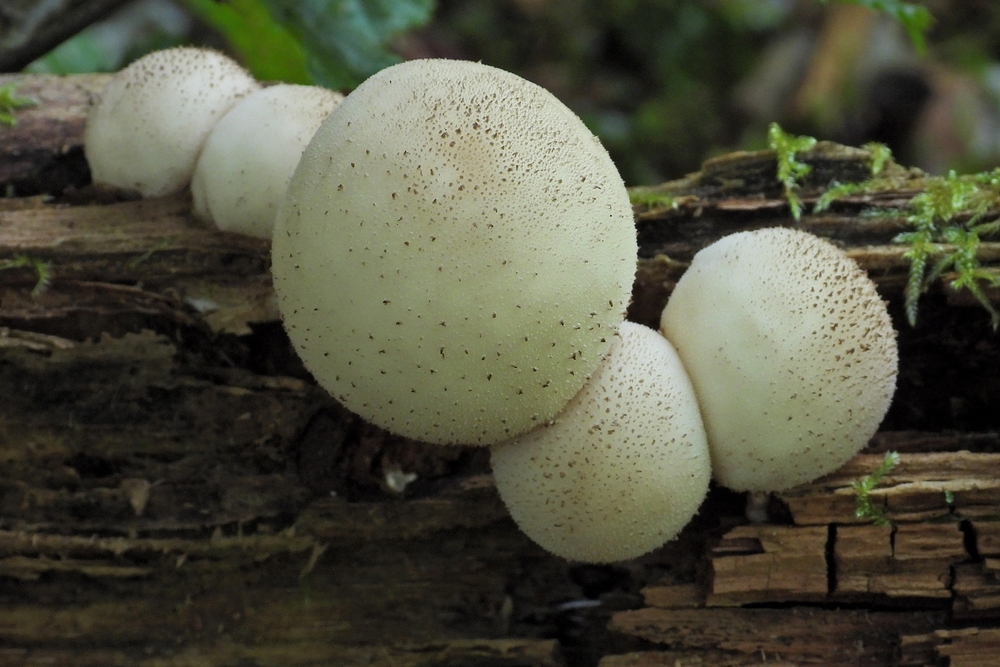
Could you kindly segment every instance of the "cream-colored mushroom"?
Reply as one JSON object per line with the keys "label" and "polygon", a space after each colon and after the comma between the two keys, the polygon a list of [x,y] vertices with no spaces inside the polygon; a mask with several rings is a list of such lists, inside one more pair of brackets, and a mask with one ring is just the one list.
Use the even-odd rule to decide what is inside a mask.
{"label": "cream-colored mushroom", "polygon": [[392,432],[435,443],[491,444],[522,433],[552,418],[576,394],[607,352],[628,304],[636,261],[636,238],[627,192],[606,151],[578,118],[546,90],[509,73],[477,63],[419,59],[385,69],[364,82],[328,117],[304,152],[276,221],[272,271],[286,330],[309,371],[346,407]]}
{"label": "cream-colored mushroom", "polygon": [[894,393],[898,359],[894,332],[885,305],[865,272],[835,246],[812,235],[789,229],[767,229],[730,235],[700,251],[678,283],[661,317],[661,331],[675,346],[693,382],[707,430],[715,479],[735,490],[780,490],[814,479],[839,467],[865,445],[883,419]]}
{"label": "cream-colored mushroom", "polygon": [[706,494],[711,473],[706,437],[691,383],[673,347],[659,333],[640,325],[625,321],[607,359],[584,388],[551,423],[491,449],[491,461],[498,490],[515,521],[528,536],[550,552],[569,559],[590,562],[611,562],[640,556],[673,538],[693,517]]}
{"label": "cream-colored mushroom", "polygon": [[158,196],[180,191],[189,184],[201,148],[209,132],[219,118],[242,96],[258,88],[259,84],[235,62],[220,53],[205,49],[180,47],[151,53],[136,61],[115,75],[88,116],[84,138],[85,154],[95,183],[137,190],[144,196]]}
{"label": "cream-colored mushroom", "polygon": [[344,98],[340,93],[315,86],[280,84],[252,92],[237,102],[214,126],[198,159],[191,185],[194,212],[200,218],[212,222],[220,229],[271,239],[277,210],[304,149],[321,123]]}

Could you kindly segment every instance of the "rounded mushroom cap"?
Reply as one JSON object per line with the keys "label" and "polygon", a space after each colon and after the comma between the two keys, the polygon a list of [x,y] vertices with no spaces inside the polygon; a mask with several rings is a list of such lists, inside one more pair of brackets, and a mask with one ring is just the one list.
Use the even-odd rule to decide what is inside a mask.
{"label": "rounded mushroom cap", "polygon": [[234,61],[219,53],[205,49],[182,47],[153,52],[134,62],[115,75],[88,116],[84,139],[85,154],[95,183],[137,190],[144,196],[158,196],[180,191],[189,184],[200,150],[211,128],[238,98],[259,87],[256,81]]}
{"label": "rounded mushroom cap", "polygon": [[214,223],[219,229],[238,232],[267,239],[271,238],[276,214],[303,151],[322,122],[344,97],[339,93],[316,86],[280,84],[255,91],[238,101],[215,125],[208,136],[197,162],[191,184],[194,212],[198,217]]}
{"label": "rounded mushroom cap", "polygon": [[779,490],[812,480],[836,469],[861,449],[878,428],[894,393],[898,361],[894,330],[884,304],[867,275],[837,247],[808,233],[779,228],[733,234],[700,251],[672,293],[661,319],[661,331],[674,344],[694,384],[708,435],[715,479],[733,490]]}
{"label": "rounded mushroom cap", "polygon": [[514,440],[491,448],[491,464],[499,493],[522,531],[547,550],[567,559],[598,563],[622,560],[642,555],[671,539],[691,520],[706,495],[711,474],[706,437],[691,384],[672,345],[656,332],[638,324],[625,322],[607,360],[550,425],[544,425]]}
{"label": "rounded mushroom cap", "polygon": [[489,444],[508,439],[552,418],[578,392],[607,351],[628,304],[638,250],[628,194],[607,152],[572,112],[545,90],[505,71],[470,62],[419,59],[384,69],[359,86],[324,122],[302,156],[277,219],[272,252],[272,271],[286,330],[307,368],[329,392],[351,410],[394,433],[436,443]]}

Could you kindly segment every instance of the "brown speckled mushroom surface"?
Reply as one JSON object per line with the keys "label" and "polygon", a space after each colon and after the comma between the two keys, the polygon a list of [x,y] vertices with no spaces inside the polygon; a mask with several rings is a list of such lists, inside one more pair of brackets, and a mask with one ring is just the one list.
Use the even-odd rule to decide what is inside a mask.
{"label": "brown speckled mushroom surface", "polygon": [[287,332],[309,370],[346,407],[392,432],[435,443],[491,444],[508,439],[552,418],[581,388],[607,352],[627,306],[636,264],[636,239],[627,192],[606,151],[578,118],[546,90],[509,73],[477,63],[418,59],[381,71],[352,92],[322,125],[303,155],[276,223],[272,271]]}
{"label": "brown speckled mushroom surface", "polygon": [[866,273],[833,244],[805,232],[782,228],[772,228],[730,235],[700,251],[676,287],[661,317],[661,331],[676,347],[695,388],[707,430],[715,480],[735,490],[779,491],[814,479],[839,467],[865,445],[883,419],[894,393],[898,362],[895,333],[885,306]]}
{"label": "brown speckled mushroom surface", "polygon": [[706,436],[691,383],[673,347],[660,334],[644,326],[625,321],[609,357],[584,388],[552,422],[491,450],[491,462],[498,489],[513,518],[527,535],[549,551],[566,558],[588,562],[611,562],[637,557],[672,539],[692,518],[706,495],[711,472]]}
{"label": "brown speckled mushroom surface", "polygon": [[84,139],[86,156],[95,183],[139,191],[144,196],[159,196],[181,191],[190,182],[200,150],[215,123],[241,97],[258,88],[259,84],[241,67],[227,56],[207,49],[180,47],[153,52],[136,61],[115,75],[88,116]]}

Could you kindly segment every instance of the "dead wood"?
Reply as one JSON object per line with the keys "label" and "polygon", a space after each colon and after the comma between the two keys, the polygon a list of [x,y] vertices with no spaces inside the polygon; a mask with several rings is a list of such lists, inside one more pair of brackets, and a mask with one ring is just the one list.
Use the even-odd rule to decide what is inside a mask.
{"label": "dead wood", "polygon": [[[580,566],[547,555],[516,531],[494,491],[481,449],[430,446],[386,434],[343,410],[314,384],[282,333],[270,288],[268,243],[210,229],[194,220],[186,196],[141,201],[92,188],[80,145],[86,110],[105,78],[18,77],[19,91],[41,102],[18,112],[18,126],[0,129],[0,183],[11,196],[0,200],[0,259],[30,258],[26,266],[0,272],[0,664],[23,665],[549,665],[800,664],[885,665],[990,664],[1000,606],[1000,349],[982,308],[938,283],[922,301],[920,326],[912,329],[902,318],[901,292],[909,265],[892,238],[906,227],[902,207],[920,187],[921,174],[901,171],[899,190],[841,201],[826,215],[805,215],[799,226],[840,244],[875,279],[899,330],[902,370],[896,399],[883,427],[867,450],[831,476],[772,497],[770,523],[747,525],[741,496],[716,488],[693,524],[677,540],[646,557],[614,566]],[[698,248],[732,231],[792,222],[774,176],[773,154],[733,154],[708,162],[701,172],[657,188],[676,197],[676,208],[635,208],[641,256],[630,318],[654,325],[671,289]],[[806,158],[815,168],[802,194],[809,203],[829,184],[866,178],[864,153],[824,143]],[[886,450],[901,451],[901,462],[872,494],[895,525],[881,529],[855,518],[851,482],[869,474]],[[985,243],[979,259],[991,267],[1000,263],[1000,245]],[[48,263],[51,283],[40,293],[34,261]],[[860,215],[874,208],[899,214],[874,218]],[[417,475],[402,491],[394,474]]]}

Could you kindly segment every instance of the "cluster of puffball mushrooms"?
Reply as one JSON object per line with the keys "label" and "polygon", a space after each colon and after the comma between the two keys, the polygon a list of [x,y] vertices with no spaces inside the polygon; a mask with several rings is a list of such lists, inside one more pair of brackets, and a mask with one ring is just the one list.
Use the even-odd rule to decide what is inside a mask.
{"label": "cluster of puffball mushrooms", "polygon": [[639,556],[670,540],[688,523],[707,494],[710,478],[734,490],[775,491],[810,481],[837,468],[862,448],[881,422],[894,392],[897,368],[896,339],[884,304],[866,274],[838,248],[810,234],[778,227],[728,236],[698,252],[663,310],[660,332],[624,320],[637,262],[636,232],[627,190],[605,149],[579,118],[546,90],[507,72],[477,63],[433,59],[405,62],[375,74],[347,96],[302,86],[261,86],[233,62],[215,52],[183,48],[153,53],[118,73],[90,114],[84,144],[95,182],[158,196],[191,186],[196,214],[221,227],[272,238],[272,275],[285,328],[301,359],[319,383],[347,408],[393,433],[431,443],[488,446],[498,491],[523,532],[547,550],[574,561],[611,562]]}

